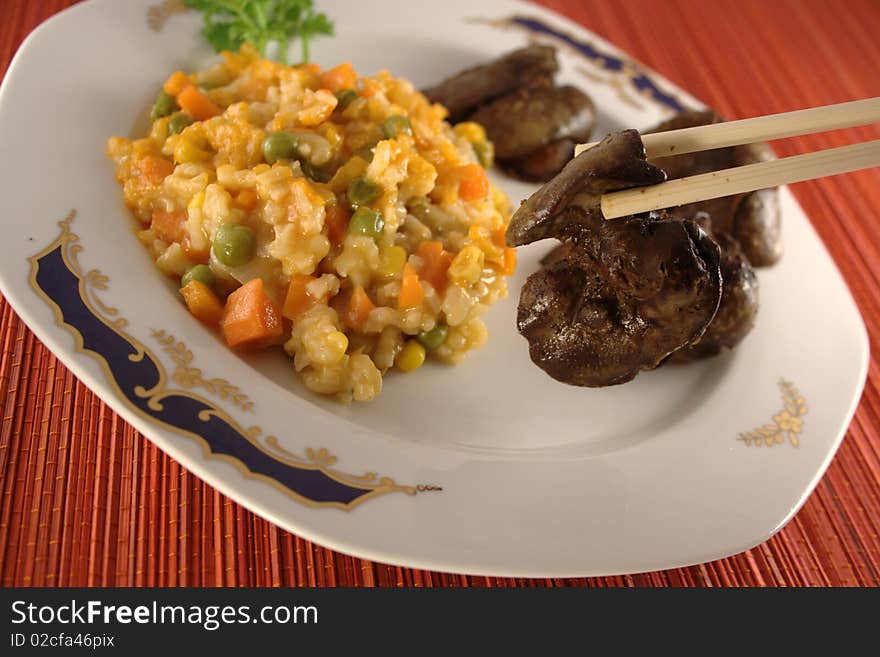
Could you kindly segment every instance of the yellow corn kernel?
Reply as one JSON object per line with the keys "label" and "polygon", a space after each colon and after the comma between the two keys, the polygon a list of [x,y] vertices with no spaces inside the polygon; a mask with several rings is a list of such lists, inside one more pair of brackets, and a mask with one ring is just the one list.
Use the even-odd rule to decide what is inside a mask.
{"label": "yellow corn kernel", "polygon": [[485,129],[480,124],[473,122],[468,121],[457,124],[454,128],[454,133],[472,143],[481,143],[487,140]]}
{"label": "yellow corn kernel", "polygon": [[438,150],[444,159],[449,163],[454,164],[458,164],[461,159],[457,146],[451,141],[447,139],[441,139],[437,145]]}
{"label": "yellow corn kernel", "polygon": [[339,147],[343,139],[343,135],[341,129],[332,123],[326,122],[318,127],[317,131],[330,145],[331,149],[335,149]]}
{"label": "yellow corn kernel", "polygon": [[399,354],[396,360],[396,365],[398,369],[404,372],[410,372],[420,367],[424,363],[426,356],[426,351],[424,347],[415,340],[409,340],[405,345]]}
{"label": "yellow corn kernel", "polygon": [[150,139],[151,139],[161,144],[168,138],[168,124],[171,117],[163,117],[153,122],[150,132]]}
{"label": "yellow corn kernel", "polygon": [[322,346],[321,355],[319,362],[324,365],[331,365],[340,361],[343,357],[348,347],[349,342],[347,336],[339,330],[331,332],[325,336]]}
{"label": "yellow corn kernel", "polygon": [[468,240],[481,250],[489,261],[499,263],[503,261],[504,252],[504,248],[496,244],[492,240],[492,235],[489,229],[484,226],[473,225],[469,228],[468,235]]}
{"label": "yellow corn kernel", "polygon": [[132,142],[132,151],[133,155],[141,157],[145,155],[153,155],[157,153],[157,146],[155,142],[150,139],[138,139]]}
{"label": "yellow corn kernel", "polygon": [[353,157],[348,162],[338,169],[328,184],[334,193],[341,193],[345,191],[352,180],[360,176],[364,175],[368,167],[368,163],[360,157]]}
{"label": "yellow corn kernel", "polygon": [[209,159],[211,154],[197,145],[193,140],[182,138],[178,140],[174,150],[174,160],[178,163],[186,163],[203,161]]}
{"label": "yellow corn kernel", "polygon": [[483,252],[477,247],[473,245],[467,245],[457,254],[450,265],[448,272],[448,277],[454,282],[459,284],[470,285],[476,283],[480,278],[484,264],[485,257]]}
{"label": "yellow corn kernel", "polygon": [[205,193],[203,190],[196,193],[189,202],[186,209],[191,210],[200,209],[204,202],[205,197]]}
{"label": "yellow corn kernel", "polygon": [[382,277],[391,277],[402,271],[407,259],[407,254],[405,248],[394,245],[392,246],[381,246],[379,253],[379,263],[377,271]]}

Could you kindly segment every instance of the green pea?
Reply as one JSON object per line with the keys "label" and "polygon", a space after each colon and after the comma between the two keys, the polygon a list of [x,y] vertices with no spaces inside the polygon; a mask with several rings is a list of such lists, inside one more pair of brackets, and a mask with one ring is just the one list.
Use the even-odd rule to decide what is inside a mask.
{"label": "green pea", "polygon": [[215,281],[213,271],[206,265],[200,264],[192,267],[184,274],[181,280],[181,288],[186,287],[187,284],[193,280],[197,280],[210,288],[213,287]]}
{"label": "green pea", "polygon": [[379,197],[381,193],[380,186],[364,177],[359,177],[352,180],[348,186],[347,191],[347,198],[352,208],[356,208],[362,205],[367,205]]}
{"label": "green pea", "polygon": [[167,116],[176,110],[178,106],[173,97],[162,90],[157,97],[152,108],[150,117],[152,121]]}
{"label": "green pea", "polygon": [[213,253],[221,263],[232,267],[241,266],[250,261],[254,254],[256,247],[256,241],[253,233],[248,227],[232,224],[224,224],[217,229],[212,244]]}
{"label": "green pea", "polygon": [[289,132],[284,131],[270,132],[264,139],[262,145],[262,151],[265,161],[270,165],[282,159],[291,159],[296,158],[298,142],[296,136]]}
{"label": "green pea", "polygon": [[187,114],[183,112],[177,112],[170,117],[168,124],[168,130],[169,134],[177,134],[193,123],[193,119]]}
{"label": "green pea", "polygon": [[493,164],[494,158],[494,150],[492,146],[485,142],[473,144],[474,151],[481,166],[482,166],[486,169],[490,168]]}
{"label": "green pea", "polygon": [[339,110],[343,110],[354,100],[358,97],[358,93],[352,89],[344,89],[338,91],[334,94],[338,101],[337,108]]}
{"label": "green pea", "polygon": [[444,324],[438,324],[432,329],[418,334],[417,339],[427,350],[435,350],[443,344],[448,334],[448,327]]}
{"label": "green pea", "polygon": [[363,159],[368,162],[372,162],[374,156],[373,147],[366,147],[356,151],[355,155]]}
{"label": "green pea", "polygon": [[349,232],[354,235],[363,235],[371,237],[375,239],[381,236],[384,226],[384,222],[381,213],[361,205],[355,212],[350,219],[349,226]]}
{"label": "green pea", "polygon": [[412,135],[412,130],[410,122],[406,116],[400,115],[392,115],[385,120],[382,125],[382,131],[386,138],[394,138],[401,134],[405,134]]}

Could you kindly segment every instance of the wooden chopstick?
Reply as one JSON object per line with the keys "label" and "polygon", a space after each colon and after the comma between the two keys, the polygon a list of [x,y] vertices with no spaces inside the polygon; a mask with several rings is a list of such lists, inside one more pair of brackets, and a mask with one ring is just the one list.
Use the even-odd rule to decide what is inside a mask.
{"label": "wooden chopstick", "polygon": [[[606,194],[601,197],[601,210],[606,219],[666,208],[873,167],[880,166],[880,139],[868,142],[697,175],[651,186],[635,188]],[[642,136],[648,158],[683,154],[880,122],[880,97],[754,118],[656,133]],[[598,143],[578,145],[576,155]]]}
{"label": "wooden chopstick", "polygon": [[[725,147],[802,135],[880,122],[880,97],[752,118],[649,134],[642,136],[648,158],[652,158],[710,150]],[[599,143],[579,144],[575,150],[575,155]]]}
{"label": "wooden chopstick", "polygon": [[601,209],[605,218],[609,219],[716,198],[868,168],[880,165],[880,139],[866,142],[712,172],[670,181],[651,186],[634,188],[606,194],[601,197]]}

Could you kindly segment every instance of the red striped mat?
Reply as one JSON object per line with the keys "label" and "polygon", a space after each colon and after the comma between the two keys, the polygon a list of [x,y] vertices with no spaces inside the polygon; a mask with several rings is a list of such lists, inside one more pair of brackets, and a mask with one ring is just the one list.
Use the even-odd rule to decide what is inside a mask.
{"label": "red striped mat", "polygon": [[[840,451],[810,499],[789,525],[769,541],[740,555],[693,567],[622,577],[529,580],[451,575],[394,567],[345,556],[312,544],[263,521],[195,478],[116,416],[53,357],[0,298],[0,584],[5,585],[109,585],[512,586],[874,586],[880,584],[880,439],[880,372],[872,358],[866,390]],[[733,119],[880,95],[880,4],[874,0],[704,0],[542,0],[544,4],[590,28]],[[880,173],[873,170],[797,185],[792,189],[840,267],[863,313],[875,354],[880,327]],[[4,72],[21,40],[41,21],[73,2],[69,0],[5,0],[0,9],[0,72]],[[781,157],[880,137],[877,126],[780,141],[776,150]]]}

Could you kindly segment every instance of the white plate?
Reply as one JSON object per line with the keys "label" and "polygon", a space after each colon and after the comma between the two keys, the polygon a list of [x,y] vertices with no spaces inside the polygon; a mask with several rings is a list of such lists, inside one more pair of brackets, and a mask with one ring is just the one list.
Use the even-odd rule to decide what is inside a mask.
{"label": "white plate", "polygon": [[[144,130],[144,112],[168,71],[201,68],[213,57],[198,35],[198,15],[171,15],[160,32],[147,28],[148,8],[157,1],[91,0],[50,19],[26,39],[0,90],[0,193],[5,207],[0,272],[3,293],[27,324],[79,378],[140,431],[198,476],[261,516],[320,544],[363,558],[435,570],[517,576],[578,576],[642,571],[692,564],[742,551],[767,539],[791,518],[820,478],[845,432],[865,380],[868,348],[864,326],[846,287],[811,226],[787,191],[782,191],[786,255],[779,266],[760,270],[761,306],[756,328],[735,352],[707,362],[644,373],[629,385],[597,390],[568,387],[553,381],[531,363],[514,323],[517,291],[546,245],[523,250],[510,297],[489,311],[490,342],[455,369],[431,365],[413,375],[390,375],[378,401],[344,407],[313,397],[297,383],[289,360],[278,353],[240,359],[192,319],[136,239],[104,148],[107,137]],[[536,39],[560,45],[564,79],[588,91],[601,111],[600,134],[619,127],[645,127],[696,101],[582,28],[535,6],[498,0],[476,3],[460,0],[414,5],[403,0],[378,5],[338,1],[320,4],[337,22],[337,37],[314,42],[314,59],[325,67],[349,59],[362,74],[385,67],[422,85]],[[515,202],[535,188],[495,176]],[[768,442],[754,430],[778,434]],[[58,228],[75,208],[75,219]]]}

